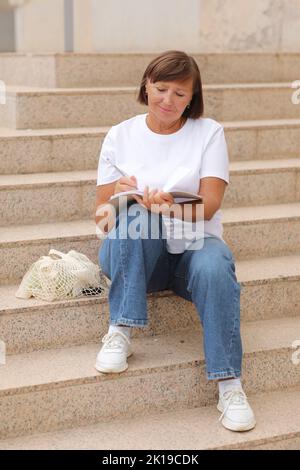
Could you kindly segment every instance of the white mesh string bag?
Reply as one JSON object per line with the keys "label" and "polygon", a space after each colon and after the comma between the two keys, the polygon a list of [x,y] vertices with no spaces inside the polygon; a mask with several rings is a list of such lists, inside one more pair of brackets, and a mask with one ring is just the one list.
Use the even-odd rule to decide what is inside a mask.
{"label": "white mesh string bag", "polygon": [[73,298],[85,295],[95,295],[99,293],[106,293],[109,287],[109,281],[101,271],[100,267],[90,261],[88,257],[74,250],[65,253],[52,249],[50,249],[48,256],[41,256],[29,269],[24,276],[15,297],[22,298],[26,298],[35,297],[42,300],[51,301]]}

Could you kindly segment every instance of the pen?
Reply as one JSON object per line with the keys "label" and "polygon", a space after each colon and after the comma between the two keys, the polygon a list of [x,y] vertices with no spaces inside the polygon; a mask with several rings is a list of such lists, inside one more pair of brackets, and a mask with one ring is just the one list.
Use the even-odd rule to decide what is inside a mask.
{"label": "pen", "polygon": [[130,177],[129,175],[122,170],[116,165],[111,162],[108,158],[104,158],[106,162],[110,163],[113,167],[117,169],[123,176]]}

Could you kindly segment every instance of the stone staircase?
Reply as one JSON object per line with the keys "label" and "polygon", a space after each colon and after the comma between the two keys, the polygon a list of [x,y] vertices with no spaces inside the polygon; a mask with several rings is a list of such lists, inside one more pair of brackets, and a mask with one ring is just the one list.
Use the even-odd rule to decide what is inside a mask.
{"label": "stone staircase", "polygon": [[249,54],[194,55],[201,68],[205,96],[206,116],[215,118],[224,125],[230,156],[231,181],[223,204],[224,235],[235,256],[238,280],[242,285],[241,311],[243,347],[243,385],[257,418],[257,428],[245,433],[235,433],[225,429],[218,421],[216,382],[206,381],[201,327],[194,305],[166,291],[148,295],[149,323],[147,328],[133,330],[134,355],[129,360],[129,369],[123,374],[100,375],[93,367],[102,336],[106,333],[109,321],[108,298],[98,297],[48,303],[36,299],[22,300],[14,297],[19,283],[30,264],[53,248],[65,251],[76,248],[96,262],[100,243],[96,236],[94,223],[96,171],[101,143],[110,125],[147,110],[135,102],[138,84],[145,67],[154,56],[147,54],[68,54],[44,55],[0,54],[0,79],[7,83],[7,104],[0,106],[0,300],[0,339],[6,342],[7,354],[6,365],[0,366],[0,449],[77,449],[259,449],[300,448],[300,364],[296,365],[293,343],[300,338],[300,105],[291,104],[291,83],[299,78],[300,54]]}

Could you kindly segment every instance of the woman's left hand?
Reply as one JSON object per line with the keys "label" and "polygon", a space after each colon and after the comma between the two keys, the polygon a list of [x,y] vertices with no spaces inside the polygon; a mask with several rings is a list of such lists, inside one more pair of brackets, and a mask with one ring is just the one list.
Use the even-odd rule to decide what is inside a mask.
{"label": "woman's left hand", "polygon": [[159,191],[156,189],[149,191],[149,187],[147,185],[144,190],[143,198],[135,195],[134,198],[137,202],[150,211],[155,213],[159,213],[163,214],[164,212],[168,212],[170,206],[174,203],[174,199],[171,194],[167,192]]}

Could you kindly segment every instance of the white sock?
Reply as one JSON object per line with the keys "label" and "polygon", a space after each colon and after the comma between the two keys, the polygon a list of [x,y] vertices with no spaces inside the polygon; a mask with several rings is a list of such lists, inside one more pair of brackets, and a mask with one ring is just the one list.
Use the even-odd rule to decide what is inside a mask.
{"label": "white sock", "polygon": [[242,386],[240,378],[234,378],[232,379],[226,380],[222,380],[218,382],[219,388],[219,393],[222,394],[229,388],[230,388],[233,386],[242,388]]}
{"label": "white sock", "polygon": [[131,327],[124,326],[118,325],[110,325],[109,328],[108,334],[115,332],[121,332],[126,335],[128,339],[130,339],[131,329]]}

